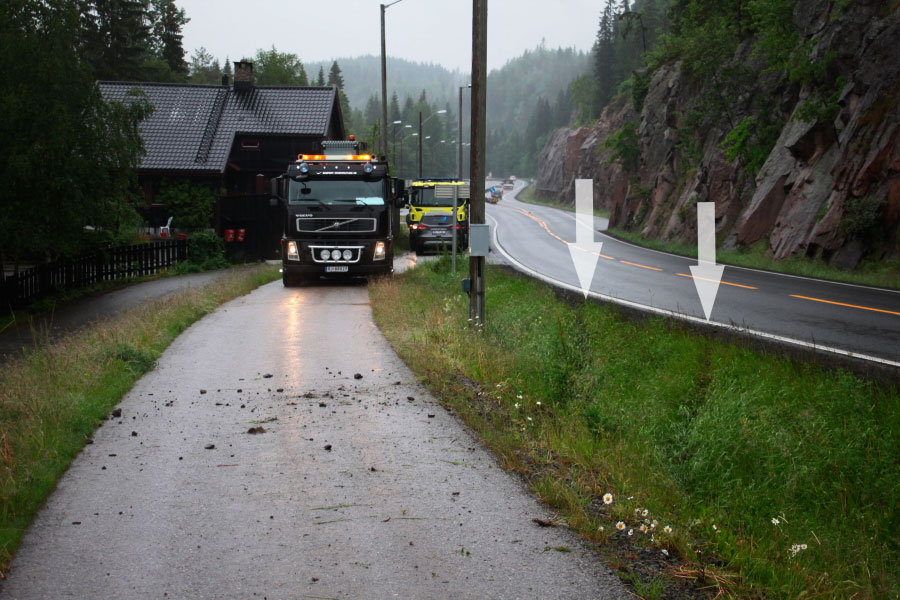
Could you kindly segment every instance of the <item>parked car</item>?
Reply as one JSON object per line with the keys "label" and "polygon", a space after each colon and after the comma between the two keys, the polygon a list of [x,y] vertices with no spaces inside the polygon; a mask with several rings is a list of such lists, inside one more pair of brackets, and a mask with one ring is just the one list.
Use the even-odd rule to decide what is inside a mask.
{"label": "parked car", "polygon": [[[438,251],[445,248],[449,251],[452,247],[453,226],[454,224],[453,215],[449,213],[430,213],[424,215],[417,225],[415,247],[417,254],[423,254],[428,250]],[[467,244],[464,227],[460,225],[457,234],[457,249],[465,248]]]}

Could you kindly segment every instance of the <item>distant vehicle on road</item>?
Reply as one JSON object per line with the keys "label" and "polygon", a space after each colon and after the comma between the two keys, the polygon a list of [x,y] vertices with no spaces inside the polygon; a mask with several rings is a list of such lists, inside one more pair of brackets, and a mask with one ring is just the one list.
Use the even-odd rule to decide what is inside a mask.
{"label": "distant vehicle on road", "polygon": [[514,182],[510,180],[507,180],[502,186],[504,191],[507,190],[513,190],[514,188]]}
{"label": "distant vehicle on road", "polygon": [[502,190],[499,190],[494,187],[490,187],[490,195],[489,202],[496,204],[502,199]]}

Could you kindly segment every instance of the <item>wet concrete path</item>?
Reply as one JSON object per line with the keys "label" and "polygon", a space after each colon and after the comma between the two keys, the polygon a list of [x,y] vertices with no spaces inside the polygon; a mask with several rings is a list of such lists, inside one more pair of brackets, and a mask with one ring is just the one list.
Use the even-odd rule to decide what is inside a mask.
{"label": "wet concrete path", "polygon": [[538,528],[531,519],[553,517],[470,434],[420,386],[374,325],[365,285],[322,285],[285,289],[278,281],[227,304],[191,327],[165,352],[156,369],[142,378],[120,404],[121,417],[107,421],[73,464],[27,534],[0,592],[0,598],[367,598],[619,598],[630,597],[596,555],[565,528]]}

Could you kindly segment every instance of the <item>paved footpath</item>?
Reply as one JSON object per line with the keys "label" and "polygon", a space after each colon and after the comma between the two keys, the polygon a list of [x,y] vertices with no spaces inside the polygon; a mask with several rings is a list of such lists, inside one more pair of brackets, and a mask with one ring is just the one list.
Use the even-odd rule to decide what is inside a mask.
{"label": "paved footpath", "polygon": [[121,416],[106,422],[70,468],[28,532],[0,590],[0,599],[88,598],[93,599],[155,598],[384,599],[390,598],[603,599],[631,597],[592,549],[566,528],[539,528],[531,519],[554,517],[518,480],[500,469],[495,458],[418,383],[373,323],[366,286],[323,284],[286,289],[277,281],[220,307],[181,335],[120,403]]}

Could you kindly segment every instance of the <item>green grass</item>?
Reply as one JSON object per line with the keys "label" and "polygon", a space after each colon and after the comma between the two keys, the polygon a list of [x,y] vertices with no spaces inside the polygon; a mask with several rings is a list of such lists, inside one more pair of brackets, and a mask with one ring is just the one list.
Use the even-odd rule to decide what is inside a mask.
{"label": "green grass", "polygon": [[[843,282],[900,289],[900,259],[896,259],[876,262],[870,261],[864,262],[854,270],[848,270],[832,267],[822,260],[816,260],[801,256],[776,261],[766,256],[766,242],[760,242],[751,247],[737,250],[718,250],[716,254],[716,262],[720,263]],[[641,246],[691,257],[697,257],[696,245],[642,238],[640,233],[611,228],[607,233],[621,239]]]}
{"label": "green grass", "polygon": [[[516,198],[522,202],[555,208],[571,212],[575,212],[575,207],[571,204],[563,203],[555,199],[541,197],[537,195],[535,185],[530,185],[518,193]],[[607,209],[594,209],[594,215],[601,217],[607,218],[611,215]]]}
{"label": "green grass", "polygon": [[262,266],[229,274],[209,286],[189,289],[174,296],[126,311],[89,329],[38,347],[25,356],[7,361],[0,376],[0,563],[6,565],[12,557],[24,531],[71,461],[79,452],[96,427],[142,374],[152,369],[164,349],[188,326],[221,304],[280,276],[277,267]]}
{"label": "green grass", "polygon": [[[482,335],[474,335],[466,325],[466,296],[458,291],[465,267],[452,274],[445,258],[370,286],[376,321],[402,357],[433,391],[456,410],[497,454],[504,466],[523,473],[541,500],[557,508],[573,528],[595,542],[613,563],[623,557],[616,547],[645,547],[677,557],[682,575],[695,577],[700,585],[718,585],[727,597],[746,597],[762,593],[768,598],[886,598],[900,595],[900,469],[900,395],[845,373],[824,370],[812,363],[799,364],[737,344],[711,340],[659,319],[627,320],[612,307],[593,303],[566,304],[541,284],[490,267],[487,274],[487,324]],[[643,522],[655,520],[652,540],[638,529]],[[631,538],[613,527],[620,519],[635,533]],[[607,491],[615,497],[611,505],[598,501]],[[655,578],[648,591],[650,597],[660,594]],[[791,553],[793,544],[806,544],[808,549]]]}

